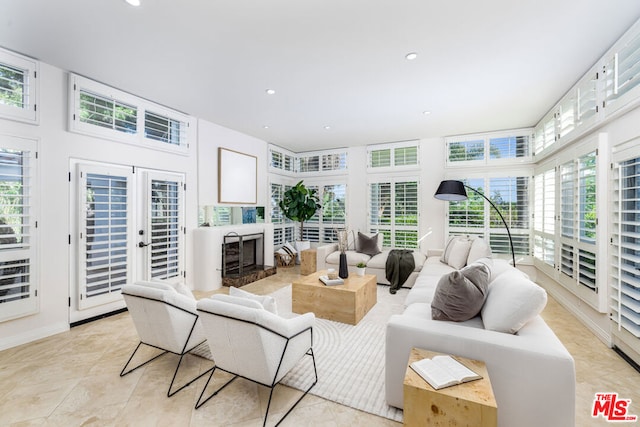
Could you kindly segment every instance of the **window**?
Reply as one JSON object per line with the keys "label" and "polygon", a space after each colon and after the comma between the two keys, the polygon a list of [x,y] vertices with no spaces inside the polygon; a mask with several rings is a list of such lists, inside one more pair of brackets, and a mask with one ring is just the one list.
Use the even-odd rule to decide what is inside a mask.
{"label": "window", "polygon": [[320,172],[320,156],[316,155],[312,156],[303,156],[299,158],[299,166],[298,171],[302,173],[309,172]]}
{"label": "window", "polygon": [[449,203],[448,218],[449,234],[464,234],[481,236],[489,243],[493,252],[497,254],[511,254],[511,247],[508,234],[500,215],[491,206],[479,193],[486,196],[499,210],[509,227],[513,243],[515,255],[530,256],[529,207],[529,176],[509,176],[508,177],[474,178],[464,180],[465,185],[475,189],[478,193],[467,189],[468,200]]}
{"label": "window", "polygon": [[610,307],[612,320],[616,327],[612,328],[612,333],[638,351],[640,334],[640,274],[638,267],[640,256],[640,157],[636,149],[635,157],[624,159],[616,164],[614,183],[612,238],[612,273]]}
{"label": "window", "polygon": [[184,123],[166,116],[147,111],[145,114],[145,136],[150,139],[174,145],[179,145],[185,139],[184,135],[185,129]]}
{"label": "window", "polygon": [[76,75],[70,74],[69,113],[69,129],[75,132],[105,138],[110,140],[129,143],[165,151],[170,151],[185,154],[189,147],[188,141],[189,135],[189,117],[185,115],[124,92]]}
{"label": "window", "polygon": [[384,182],[369,183],[369,232],[373,233],[377,232],[383,235],[383,246],[399,248],[417,248],[419,218],[418,213],[418,200],[419,182],[415,180],[405,180],[400,178]]}
{"label": "window", "polygon": [[347,152],[331,150],[332,151],[327,151],[310,153],[306,153],[298,156],[298,172],[316,175],[329,172],[340,173],[346,172],[347,168]]}
{"label": "window", "polygon": [[367,147],[368,155],[368,168],[411,167],[416,167],[419,163],[419,141],[409,141],[382,145],[373,145]]}
{"label": "window", "polygon": [[38,310],[37,295],[38,283],[36,275],[35,239],[34,185],[35,181],[35,141],[0,135],[0,259],[0,320],[6,320],[34,313]]}
{"label": "window", "polygon": [[337,236],[336,229],[341,229],[346,227],[346,184],[335,184],[331,185],[323,185],[320,196],[322,205],[321,214],[322,242],[337,242]]}
{"label": "window", "polygon": [[179,246],[181,227],[181,204],[180,195],[181,185],[179,181],[151,179],[150,210],[151,241],[149,246],[150,250],[150,268],[151,278],[155,280],[169,279],[180,276],[180,257]]}
{"label": "window", "polygon": [[531,141],[532,129],[523,129],[506,132],[498,132],[482,135],[474,135],[449,137],[445,139],[447,152],[447,164],[452,165],[459,166],[467,163],[471,165],[475,164],[507,160],[508,159],[523,159],[531,157]]}
{"label": "window", "polygon": [[283,172],[291,174],[295,172],[296,162],[296,158],[294,154],[288,151],[274,145],[269,146],[270,159],[269,168],[270,170],[278,173]]}
{"label": "window", "polygon": [[551,168],[534,176],[534,192],[535,196],[534,217],[534,231],[535,235],[534,244],[534,257],[542,261],[551,267],[555,267],[555,172],[555,168]]}
{"label": "window", "polygon": [[137,108],[119,101],[110,99],[82,90],[80,92],[80,109],[79,120],[83,123],[102,127],[120,132],[133,134],[137,133]]}
{"label": "window", "polygon": [[596,253],[595,249],[596,237],[596,152],[592,151],[576,159],[566,162],[560,166],[560,238],[561,242],[560,263],[560,270],[563,275],[560,280],[570,279],[567,283],[576,282],[594,291],[597,291],[596,280]]}
{"label": "window", "polygon": [[484,160],[484,140],[480,139],[479,140],[461,141],[451,141],[447,143],[448,158],[449,162],[457,162],[477,160]]}
{"label": "window", "polygon": [[37,61],[2,49],[0,49],[0,117],[38,124],[38,112],[37,105],[38,93],[37,76],[39,65]]}
{"label": "window", "polygon": [[278,246],[282,245],[286,242],[293,242],[294,240],[295,225],[288,219],[284,216],[279,206],[279,201],[283,199],[284,193],[286,191],[291,187],[287,185],[276,183],[271,183],[270,210],[270,219],[274,226],[274,246]]}

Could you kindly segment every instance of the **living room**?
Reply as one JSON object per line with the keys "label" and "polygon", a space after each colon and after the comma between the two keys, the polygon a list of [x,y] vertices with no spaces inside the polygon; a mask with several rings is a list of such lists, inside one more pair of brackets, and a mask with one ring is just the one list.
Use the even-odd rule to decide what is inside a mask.
{"label": "living room", "polygon": [[[377,109],[364,119],[367,101],[361,105],[363,118],[341,109],[344,122],[316,120],[317,134],[279,134],[288,122],[278,116],[275,104],[290,96],[283,87],[267,94],[269,83],[244,69],[234,71],[256,79],[245,85],[262,97],[241,101],[254,130],[246,133],[237,122],[193,113],[215,102],[216,95],[198,96],[198,88],[181,89],[198,101],[193,104],[168,102],[170,96],[154,97],[153,87],[168,86],[139,60],[117,65],[117,55],[107,64],[94,54],[95,68],[83,68],[67,38],[59,42],[67,57],[47,52],[45,40],[34,41],[28,28],[37,27],[45,34],[57,34],[54,22],[60,25],[100,13],[134,13],[119,24],[135,26],[146,8],[134,9],[120,0],[116,6],[103,4],[95,11],[70,2],[59,8],[41,1],[37,11],[15,1],[4,6],[8,16],[0,29],[0,64],[37,75],[29,107],[0,109],[0,132],[5,149],[23,153],[24,179],[30,182],[19,245],[8,248],[6,260],[27,260],[30,269],[29,286],[19,286],[25,295],[2,304],[0,328],[0,350],[15,364],[15,356],[39,351],[52,352],[57,339],[70,349],[84,322],[125,308],[118,286],[106,294],[91,284],[87,234],[91,218],[85,201],[94,196],[92,185],[108,175],[113,185],[126,185],[131,206],[127,213],[127,262],[114,262],[122,279],[129,282],[144,279],[151,268],[149,258],[162,251],[147,245],[153,222],[146,213],[160,185],[181,187],[183,213],[176,224],[181,248],[175,265],[167,261],[163,268],[197,291],[210,285],[196,282],[194,236],[203,207],[230,207],[219,199],[218,149],[225,148],[256,157],[256,200],[248,205],[265,208],[265,222],[274,225],[274,247],[295,239],[295,226],[278,218],[273,196],[301,180],[344,204],[346,220],[310,222],[306,236],[315,247],[328,242],[327,235],[344,226],[355,232],[383,231],[387,247],[410,247],[422,250],[443,248],[448,234],[482,234],[493,245],[496,258],[511,258],[503,228],[492,225],[489,206],[480,228],[453,222],[449,204],[432,197],[442,179],[459,179],[489,192],[505,178],[513,179],[516,193],[526,187],[528,223],[512,224],[518,266],[548,291],[554,314],[562,313],[551,326],[562,325],[562,316],[582,334],[589,333],[588,346],[600,346],[597,378],[611,374],[609,365],[623,359],[608,347],[615,346],[637,364],[640,347],[637,340],[638,311],[617,296],[627,291],[617,281],[618,239],[630,238],[626,223],[615,219],[617,171],[624,172],[624,163],[636,157],[640,97],[637,88],[610,98],[602,80],[592,83],[592,77],[625,52],[613,47],[637,43],[638,24],[639,8],[632,2],[621,2],[609,18],[606,35],[593,34],[599,46],[586,49],[585,41],[573,40],[565,55],[579,50],[590,50],[580,70],[538,70],[549,83],[531,103],[530,120],[498,121],[487,106],[487,93],[462,108],[446,131],[435,130],[444,119],[434,107],[413,105],[421,123],[398,117],[396,126],[411,130],[398,135],[376,127]],[[549,182],[549,176],[575,160],[576,170],[587,164],[597,149],[597,238],[567,237],[561,230],[565,224],[553,219],[562,212],[562,177]],[[371,211],[376,208],[371,189],[403,185],[419,218],[412,224],[385,224],[372,221]],[[607,108],[590,105],[596,114],[567,129],[558,114],[566,110],[567,95],[591,86],[597,87],[598,102],[606,98]],[[127,117],[129,107],[138,107],[138,124],[148,111],[151,117],[168,118],[167,129],[180,128],[177,140],[134,136]],[[84,120],[87,102],[104,107],[107,100],[118,100],[124,133]],[[639,399],[624,384],[639,375],[633,369],[615,379],[618,390],[580,389],[583,410],[596,392],[616,391],[624,398],[634,398],[630,413],[640,414]],[[479,141],[487,154],[504,140],[514,156],[510,160],[487,158],[454,158],[455,149],[463,145],[468,155]],[[404,26],[399,23],[412,17],[411,9],[382,8],[393,15],[399,39],[410,38],[417,22]],[[417,62],[400,54],[398,81],[418,73],[409,69],[424,57],[417,48]],[[304,92],[319,75],[295,76],[290,90]],[[124,68],[148,75],[146,84],[134,85],[125,72],[109,73]],[[322,156],[341,159],[344,169],[323,169]],[[508,15],[507,22],[540,6],[533,2]],[[293,282],[296,268],[275,275],[280,284]],[[184,44],[173,50],[172,67],[189,51]],[[374,130],[341,133],[348,121]],[[124,353],[129,353],[134,332],[95,332],[125,334]],[[408,93],[408,88],[389,81],[388,92]],[[510,102],[515,111],[523,101],[512,88]],[[17,378],[6,374],[7,394],[17,386]],[[296,166],[288,171],[276,161],[288,157]],[[101,368],[118,373],[126,359]],[[190,406],[194,403],[180,394],[169,400]],[[380,58],[360,64],[362,70],[380,65]],[[591,9],[584,17],[596,22],[602,18]],[[332,77],[339,61],[321,70]],[[299,115],[294,108],[288,117],[292,128]],[[529,152],[519,152],[524,137],[529,140]],[[579,375],[585,367],[577,363],[578,381],[593,384]],[[380,159],[389,152],[389,163],[375,164],[372,159]],[[510,89],[511,78],[504,71],[503,84]],[[240,9],[234,9],[236,20],[247,18]],[[317,101],[324,98],[314,90],[308,96]],[[115,331],[127,321],[117,320],[112,324]],[[578,363],[595,357],[579,357],[571,350]],[[577,218],[570,227],[583,231]],[[374,418],[371,422],[385,425],[386,419]],[[610,173],[611,162],[622,167]],[[573,7],[600,9],[594,4]],[[239,95],[249,90],[233,86]],[[565,278],[572,267],[578,274]],[[18,396],[32,397],[33,389]],[[179,66],[172,72],[188,74]],[[578,176],[570,175],[580,190]],[[471,79],[460,71],[459,80]],[[173,96],[178,88],[165,88]],[[513,68],[523,65],[514,58]],[[283,103],[304,106],[301,101]],[[492,86],[497,98],[501,91]]]}

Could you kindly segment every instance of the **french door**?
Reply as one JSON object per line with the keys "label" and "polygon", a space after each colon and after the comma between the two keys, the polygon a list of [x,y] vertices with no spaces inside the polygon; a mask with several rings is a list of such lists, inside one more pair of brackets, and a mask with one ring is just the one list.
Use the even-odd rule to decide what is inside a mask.
{"label": "french door", "polygon": [[175,282],[182,280],[184,270],[183,265],[184,229],[183,206],[184,181],[182,175],[146,170],[138,170],[142,188],[139,203],[140,207],[139,212],[136,247],[138,258],[137,280],[163,280]]}
{"label": "french door", "polygon": [[127,166],[86,163],[78,163],[75,168],[77,175],[75,182],[76,206],[70,220],[75,223],[77,240],[70,237],[71,244],[77,248],[75,260],[77,275],[71,290],[70,317],[72,322],[96,316],[122,307],[121,289],[125,284],[138,280],[163,280],[174,282],[181,280],[184,275],[184,175]]}

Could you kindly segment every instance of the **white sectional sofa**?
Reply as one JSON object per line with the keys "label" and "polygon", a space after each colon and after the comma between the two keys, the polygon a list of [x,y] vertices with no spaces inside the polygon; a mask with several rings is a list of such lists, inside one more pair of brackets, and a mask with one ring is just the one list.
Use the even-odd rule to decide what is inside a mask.
{"label": "white sectional sofa", "polygon": [[502,260],[489,260],[490,277],[486,298],[481,313],[469,320],[460,322],[433,320],[431,305],[439,281],[443,275],[456,270],[443,262],[432,252],[425,262],[405,301],[406,308],[403,314],[391,316],[386,333],[386,362],[385,383],[387,404],[399,408],[403,408],[403,381],[411,348],[415,347],[485,361],[498,407],[498,425],[504,427],[573,426],[575,422],[575,370],[573,358],[539,314],[546,303],[546,292],[529,280],[526,275]]}
{"label": "white sectional sofa", "polygon": [[[356,264],[363,261],[366,265],[366,274],[375,274],[377,278],[377,283],[389,285],[389,281],[386,279],[385,266],[390,250],[383,250],[379,253],[372,256],[353,250],[346,251],[348,268],[350,274],[355,274]],[[338,270],[340,253],[337,243],[320,246],[316,250],[316,264],[317,270],[321,270],[331,268]],[[402,286],[405,287],[412,287],[428,256],[418,251],[413,251],[414,262],[415,266],[414,270]]]}

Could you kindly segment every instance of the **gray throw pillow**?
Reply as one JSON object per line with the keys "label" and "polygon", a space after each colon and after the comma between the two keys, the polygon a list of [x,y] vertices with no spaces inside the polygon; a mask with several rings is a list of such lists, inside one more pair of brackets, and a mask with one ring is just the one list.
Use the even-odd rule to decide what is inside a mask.
{"label": "gray throw pillow", "polygon": [[432,319],[437,320],[446,320],[459,322],[468,320],[476,316],[481,310],[486,299],[489,277],[489,272],[486,266],[482,264],[477,264],[466,267],[459,271],[455,271],[441,277],[436,288],[433,300],[431,304],[432,314]]}
{"label": "gray throw pillow", "polygon": [[376,255],[381,252],[378,246],[379,233],[377,233],[373,236],[369,237],[362,233],[358,231],[358,252],[366,254],[372,256]]}

